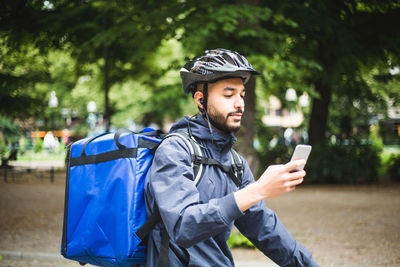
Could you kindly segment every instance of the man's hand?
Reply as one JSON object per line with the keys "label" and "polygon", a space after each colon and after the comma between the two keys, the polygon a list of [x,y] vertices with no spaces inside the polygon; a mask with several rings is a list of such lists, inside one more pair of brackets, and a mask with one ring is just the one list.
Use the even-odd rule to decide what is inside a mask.
{"label": "man's hand", "polygon": [[293,191],[295,187],[303,182],[303,178],[306,174],[304,170],[292,172],[298,167],[302,165],[305,165],[306,161],[304,160],[295,160],[283,165],[273,165],[269,166],[256,183],[258,183],[260,187],[258,192],[262,195],[263,199],[268,198],[276,197],[288,192]]}
{"label": "man's hand", "polygon": [[243,212],[259,201],[268,198],[276,197],[288,192],[293,191],[295,187],[303,182],[303,178],[306,174],[304,170],[299,171],[295,171],[296,168],[300,166],[305,165],[306,161],[302,159],[292,161],[284,165],[270,165],[256,182],[234,193],[237,205]]}

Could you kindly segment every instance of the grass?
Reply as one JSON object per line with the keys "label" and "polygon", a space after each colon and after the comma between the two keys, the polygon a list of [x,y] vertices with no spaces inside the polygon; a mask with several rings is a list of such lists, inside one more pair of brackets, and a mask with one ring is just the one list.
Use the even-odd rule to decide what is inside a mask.
{"label": "grass", "polygon": [[227,242],[230,248],[254,248],[254,246],[248,239],[235,229],[234,228]]}
{"label": "grass", "polygon": [[65,151],[61,150],[57,152],[53,152],[45,150],[43,150],[40,152],[36,153],[32,150],[28,150],[26,151],[18,154],[18,158],[17,160],[21,162],[40,161],[64,161],[65,159]]}

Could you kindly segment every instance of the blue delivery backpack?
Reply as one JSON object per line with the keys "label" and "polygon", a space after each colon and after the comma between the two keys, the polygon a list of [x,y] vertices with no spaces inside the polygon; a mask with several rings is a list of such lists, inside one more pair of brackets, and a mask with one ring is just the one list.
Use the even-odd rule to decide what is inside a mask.
{"label": "blue delivery backpack", "polygon": [[[239,156],[235,151],[231,150],[233,164],[229,166],[222,165],[216,160],[204,157],[200,147],[191,134],[180,132],[167,135],[158,130],[147,128],[140,133],[134,133],[128,130],[119,130],[115,133],[106,133],[90,138],[79,140],[68,147],[66,163],[67,167],[65,202],[61,253],[65,258],[77,261],[83,265],[87,263],[99,266],[119,266],[123,267],[144,265],[146,257],[146,236],[161,219],[157,209],[149,218],[146,212],[144,193],[145,179],[156,149],[161,141],[170,136],[180,136],[190,148],[194,172],[196,186],[200,181],[205,165],[213,165],[219,167],[230,175],[236,184],[240,186],[243,166]],[[184,254],[177,252],[169,243],[169,236],[161,246],[164,255],[160,256],[159,265],[168,266],[168,247],[172,249],[184,265],[188,265],[188,255],[186,250],[182,249]]]}

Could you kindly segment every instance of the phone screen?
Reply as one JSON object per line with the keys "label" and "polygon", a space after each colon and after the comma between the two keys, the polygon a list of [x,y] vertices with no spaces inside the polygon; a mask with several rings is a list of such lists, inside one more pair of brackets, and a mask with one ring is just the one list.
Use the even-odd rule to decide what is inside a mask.
{"label": "phone screen", "polygon": [[[304,159],[307,161],[308,158],[310,154],[312,147],[309,145],[298,145],[296,146],[291,158],[291,161],[298,159]],[[297,167],[296,171],[305,169],[304,168],[304,165]]]}

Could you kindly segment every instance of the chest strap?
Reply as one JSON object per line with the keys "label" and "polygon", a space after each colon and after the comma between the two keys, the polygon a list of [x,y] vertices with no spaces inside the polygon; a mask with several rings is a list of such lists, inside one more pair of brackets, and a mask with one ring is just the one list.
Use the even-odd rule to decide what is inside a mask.
{"label": "chest strap", "polygon": [[194,165],[203,165],[216,166],[229,175],[237,187],[240,187],[242,178],[243,168],[242,164],[237,164],[236,162],[231,165],[224,165],[222,164],[218,161],[212,158],[205,157],[198,155],[191,154],[191,158]]}

